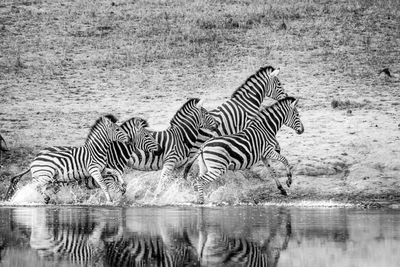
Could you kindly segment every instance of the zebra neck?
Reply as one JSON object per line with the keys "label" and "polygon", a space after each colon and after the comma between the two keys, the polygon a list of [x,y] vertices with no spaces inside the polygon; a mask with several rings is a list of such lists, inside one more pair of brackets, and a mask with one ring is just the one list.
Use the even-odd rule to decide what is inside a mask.
{"label": "zebra neck", "polygon": [[195,145],[197,138],[198,137],[200,128],[198,127],[189,127],[189,125],[182,126],[178,126],[176,125],[172,128],[174,128],[174,131],[177,135],[189,149],[193,147]]}
{"label": "zebra neck", "polygon": [[107,155],[107,151],[110,145],[110,140],[104,141],[89,139],[88,139],[85,144],[84,147],[89,150],[96,159],[105,159]]}
{"label": "zebra neck", "polygon": [[242,107],[250,116],[255,117],[257,114],[262,103],[264,99],[263,95],[258,91],[252,90],[252,91],[241,94],[238,95],[231,99],[237,104],[237,105]]}

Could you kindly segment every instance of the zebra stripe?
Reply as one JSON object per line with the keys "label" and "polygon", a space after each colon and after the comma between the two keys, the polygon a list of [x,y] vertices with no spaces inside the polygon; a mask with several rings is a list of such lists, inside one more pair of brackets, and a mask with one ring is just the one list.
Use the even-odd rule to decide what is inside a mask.
{"label": "zebra stripe", "polygon": [[[234,170],[246,169],[249,168],[262,159],[265,165],[269,166],[268,159],[274,159],[280,161],[285,165],[288,179],[287,184],[289,187],[291,183],[291,167],[286,159],[275,150],[276,134],[283,124],[293,129],[299,134],[303,133],[304,128],[299,116],[296,106],[298,100],[292,97],[288,97],[263,110],[259,114],[249,125],[246,129],[236,134],[217,137],[211,139],[205,143],[197,154],[192,160],[193,161],[200,155],[199,166],[202,173],[196,180],[199,197],[199,203],[204,203],[203,186],[219,178],[225,173],[227,169]],[[283,194],[287,194],[276,177],[274,172],[272,177]]]}
{"label": "zebra stripe", "polygon": [[152,132],[152,134],[155,139],[161,146],[162,152],[158,154],[150,153],[140,150],[133,151],[132,155],[133,163],[132,168],[145,171],[153,171],[162,169],[160,180],[156,190],[156,195],[161,192],[164,184],[169,177],[174,168],[182,166],[186,163],[190,150],[195,144],[198,134],[200,128],[215,129],[218,125],[214,118],[202,106],[203,101],[195,98],[189,100],[179,109],[171,120],[169,128],[163,131]]}
{"label": "zebra stripe", "polygon": [[[123,129],[115,124],[117,120],[113,115],[108,115],[98,119],[92,127],[89,133],[84,145],[80,147],[71,147],[68,149],[59,150],[50,148],[36,156],[30,165],[30,169],[32,176],[33,184],[43,196],[46,203],[51,199],[46,191],[52,188],[54,184],[60,183],[79,181],[90,176],[97,182],[104,193],[109,203],[111,199],[101,174],[102,171],[106,165],[106,160],[107,150],[112,141],[127,142],[131,140]],[[10,192],[15,186],[21,176],[29,171],[29,170],[12,178],[7,196],[10,196]]]}
{"label": "zebra stripe", "polygon": [[[270,66],[266,66],[259,69],[256,73],[252,75],[238,88],[234,92],[229,100],[216,109],[210,111],[210,114],[220,123],[218,128],[213,132],[211,132],[206,129],[200,129],[196,143],[191,150],[189,158],[192,158],[198,150],[202,144],[212,137],[233,134],[237,133],[245,129],[247,123],[257,116],[263,101],[267,96],[276,100],[280,100],[288,96],[285,93],[277,76],[279,73],[279,69],[275,69]],[[186,179],[192,164],[187,164],[184,171],[183,177]],[[279,145],[276,141],[277,150],[279,150]]]}
{"label": "zebra stripe", "polygon": [[[125,193],[126,189],[126,185],[122,177],[122,175],[133,150],[138,149],[156,153],[161,148],[146,128],[148,125],[147,121],[141,118],[133,117],[132,118],[122,123],[121,126],[122,130],[131,138],[133,144],[116,141],[111,142],[107,151],[107,164],[101,173],[104,182],[107,188],[117,192]],[[38,155],[59,154],[69,158],[70,151],[74,150],[74,147],[66,146],[53,146],[40,151]],[[84,184],[87,189],[92,189],[99,188],[100,186],[93,177],[81,171],[79,174],[86,177],[78,182],[80,184]],[[30,170],[19,174],[15,177],[11,178],[12,182],[5,199],[8,199],[16,189],[16,184],[23,175]],[[83,149],[77,157],[82,157]],[[60,188],[55,188],[53,192],[57,192]],[[67,181],[69,183],[60,183],[60,186],[70,183]],[[64,160],[65,164],[69,164],[68,161]],[[79,162],[76,163],[81,167],[82,167]]]}

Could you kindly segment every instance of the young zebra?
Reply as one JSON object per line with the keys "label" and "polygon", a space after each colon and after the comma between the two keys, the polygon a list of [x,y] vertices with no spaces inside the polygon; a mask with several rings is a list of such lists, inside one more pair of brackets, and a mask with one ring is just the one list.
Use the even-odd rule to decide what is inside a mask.
{"label": "young zebra", "polygon": [[[278,100],[285,98],[287,95],[284,91],[278,78],[279,70],[269,66],[261,68],[254,74],[247,78],[247,79],[240,87],[235,90],[230,99],[216,109],[209,112],[219,123],[218,129],[213,132],[209,131],[206,129],[200,129],[196,143],[191,150],[189,159],[193,157],[203,143],[212,137],[234,134],[244,130],[246,124],[251,120],[256,117],[260,109],[262,103],[265,98],[268,97]],[[192,164],[190,160],[185,167],[183,177],[186,179]],[[276,141],[276,149],[280,151],[279,145]]]}
{"label": "young zebra", "polygon": [[[249,168],[261,160],[268,166],[268,159],[274,159],[280,161],[285,165],[288,179],[287,184],[291,185],[291,168],[286,158],[281,155],[277,152],[275,146],[276,142],[276,134],[283,124],[293,129],[299,134],[304,133],[304,128],[299,116],[296,106],[298,100],[292,97],[288,97],[280,100],[272,106],[260,111],[257,117],[242,131],[236,134],[229,135],[213,138],[207,141],[192,160],[193,162],[199,156],[200,175],[195,182],[195,190],[198,190],[199,197],[197,201],[201,204],[204,203],[203,186],[217,179],[223,175],[229,167],[230,170],[239,170]],[[286,195],[286,192],[281,185],[276,177],[275,173],[272,173],[275,181],[282,194]]]}
{"label": "young zebra", "polygon": [[32,175],[33,184],[43,196],[46,203],[51,199],[47,191],[52,188],[54,184],[61,183],[78,181],[90,176],[96,181],[106,196],[107,201],[111,203],[111,199],[101,174],[106,165],[106,156],[107,150],[113,140],[126,143],[131,141],[129,137],[121,127],[114,123],[118,120],[112,115],[108,115],[98,119],[92,127],[86,140],[84,145],[80,147],[70,147],[67,149],[58,150],[57,148],[50,148],[38,154],[31,164],[28,170],[16,176],[11,179],[11,184],[7,193],[6,197],[10,196],[19,178],[30,170]]}
{"label": "young zebra", "polygon": [[187,101],[176,113],[170,122],[170,127],[163,131],[159,131],[151,132],[156,141],[160,144],[162,151],[160,154],[149,153],[141,150],[135,150],[132,154],[133,163],[131,167],[138,170],[149,171],[153,171],[162,169],[160,180],[156,190],[156,195],[160,193],[164,183],[169,177],[174,168],[179,167],[185,164],[190,151],[196,141],[197,136],[200,128],[204,128],[212,130],[216,128],[218,124],[212,116],[202,107],[203,101],[201,101],[197,98],[194,98]]}
{"label": "young zebra", "polygon": [[[124,122],[120,126],[124,132],[128,134],[128,136],[133,144],[116,141],[112,141],[107,151],[107,164],[102,173],[103,180],[108,189],[125,193],[126,189],[126,185],[122,177],[126,164],[124,165],[120,162],[126,162],[130,157],[131,152],[135,149],[140,149],[145,151],[157,153],[160,149],[159,145],[151,135],[147,129],[148,125],[147,121],[141,118],[134,117]],[[70,151],[74,148],[73,147],[65,146],[56,146],[43,149],[38,155],[52,153],[62,153]],[[101,187],[91,175],[79,180],[77,184],[84,184],[87,189],[95,189]],[[28,170],[11,178],[11,184],[6,196],[6,200],[10,197],[16,189],[16,185],[22,176],[31,170],[29,168]],[[58,185],[69,184],[70,181],[59,182],[59,183],[55,188],[54,192],[58,191]],[[119,152],[123,154],[113,154],[115,147],[120,148]]]}

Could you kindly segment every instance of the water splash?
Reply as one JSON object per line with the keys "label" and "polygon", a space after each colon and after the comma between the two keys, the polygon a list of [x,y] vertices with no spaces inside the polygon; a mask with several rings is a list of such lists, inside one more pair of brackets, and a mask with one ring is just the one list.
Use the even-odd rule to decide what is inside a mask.
{"label": "water splash", "polygon": [[10,200],[10,204],[22,205],[27,204],[44,204],[44,200],[40,193],[32,186],[33,185],[29,183],[18,189],[14,195]]}
{"label": "water splash", "polygon": [[[193,181],[197,174],[196,172],[186,180],[182,179],[182,174],[180,171],[173,173],[170,183],[166,184],[164,190],[157,196],[154,194],[159,181],[161,171],[154,171],[146,172],[131,170],[128,171],[124,178],[127,183],[127,190],[125,195],[110,191],[114,205],[125,206],[143,206],[152,205],[156,206],[173,205],[192,205],[196,204],[197,194],[194,190],[193,185]],[[259,203],[267,195],[279,195],[276,186],[268,176],[261,180],[260,175],[264,177],[265,173],[254,171],[242,171],[232,172],[230,171],[218,180],[212,183],[204,188],[206,205],[233,205],[247,203]],[[77,186],[65,186],[56,194],[51,196],[50,204],[94,205],[107,205],[104,193],[99,189],[89,190],[84,187],[75,185]],[[44,204],[43,197],[29,183],[18,189],[9,204],[17,205]]]}

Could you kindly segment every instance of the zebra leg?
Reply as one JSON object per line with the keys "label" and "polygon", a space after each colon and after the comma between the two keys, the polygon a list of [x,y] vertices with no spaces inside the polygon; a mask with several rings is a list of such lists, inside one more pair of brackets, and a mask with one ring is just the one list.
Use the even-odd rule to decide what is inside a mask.
{"label": "zebra leg", "polygon": [[107,201],[107,203],[111,203],[111,199],[110,195],[108,191],[107,185],[106,185],[100,172],[98,169],[95,169],[91,171],[90,174],[95,180],[103,191],[106,197]]}
{"label": "zebra leg", "polygon": [[264,164],[269,171],[276,184],[278,189],[280,190],[282,195],[287,195],[287,193],[285,189],[282,186],[279,180],[278,179],[275,171],[271,166],[269,162],[269,159],[266,158],[262,159],[262,160]]}
{"label": "zebra leg", "polygon": [[109,168],[105,168],[102,173],[102,176],[110,175],[111,176],[116,176],[118,181],[119,181],[119,186],[120,190],[122,193],[123,195],[126,191],[126,184],[124,180],[123,179],[122,174],[118,171],[114,169]]}
{"label": "zebra leg", "polygon": [[204,186],[205,186],[211,182],[214,181],[222,176],[226,171],[226,169],[218,169],[220,170],[216,170],[210,171],[210,170],[204,174],[198,177],[195,184],[195,189],[196,191],[196,186],[197,184],[198,198],[198,204],[204,204],[204,191],[203,193]]}
{"label": "zebra leg", "polygon": [[155,191],[155,196],[158,196],[165,188],[165,184],[169,182],[171,179],[171,175],[174,169],[175,163],[173,162],[166,162],[168,163],[164,163],[159,182]]}
{"label": "zebra leg", "polygon": [[287,174],[287,179],[286,183],[288,187],[290,187],[292,182],[292,168],[285,157],[278,153],[277,151],[273,150],[274,151],[270,151],[267,155],[266,158],[277,160],[281,162],[285,165]]}

